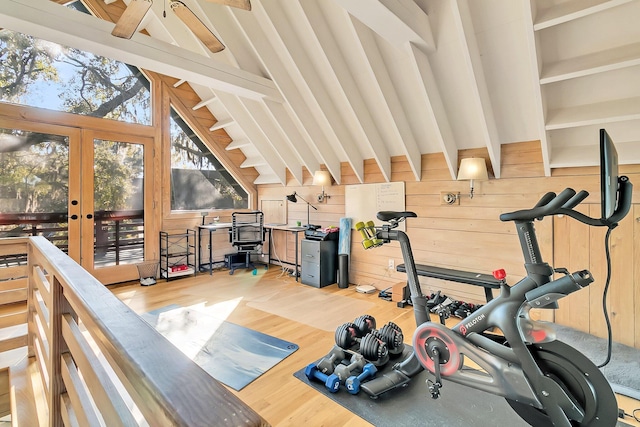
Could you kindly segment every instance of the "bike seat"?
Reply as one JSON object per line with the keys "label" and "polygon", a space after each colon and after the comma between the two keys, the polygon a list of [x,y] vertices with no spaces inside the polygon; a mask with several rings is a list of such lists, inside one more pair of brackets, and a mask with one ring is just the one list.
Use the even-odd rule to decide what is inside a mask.
{"label": "bike seat", "polygon": [[399,220],[403,218],[413,217],[417,217],[416,213],[408,211],[399,212],[393,211],[381,211],[377,213],[377,219],[383,221],[387,222],[393,220]]}

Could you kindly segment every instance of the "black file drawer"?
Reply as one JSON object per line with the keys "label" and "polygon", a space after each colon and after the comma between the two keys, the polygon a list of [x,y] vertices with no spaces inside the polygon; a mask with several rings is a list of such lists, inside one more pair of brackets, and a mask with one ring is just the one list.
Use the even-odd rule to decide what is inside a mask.
{"label": "black file drawer", "polygon": [[320,288],[331,284],[336,283],[337,273],[337,241],[333,240],[323,241],[318,241],[303,239],[301,249],[301,283]]}

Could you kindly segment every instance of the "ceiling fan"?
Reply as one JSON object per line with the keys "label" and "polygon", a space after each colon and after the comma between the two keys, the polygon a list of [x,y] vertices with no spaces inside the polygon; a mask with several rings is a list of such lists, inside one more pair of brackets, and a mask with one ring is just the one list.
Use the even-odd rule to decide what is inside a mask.
{"label": "ceiling fan", "polygon": [[[178,17],[203,43],[210,51],[214,53],[222,51],[225,47],[220,41],[204,23],[181,1],[177,0],[170,0],[170,6],[173,11]],[[131,0],[112,32],[112,35],[122,38],[130,39],[133,35],[151,6],[153,2],[152,0]],[[245,10],[251,10],[250,0],[206,0],[212,2]]]}

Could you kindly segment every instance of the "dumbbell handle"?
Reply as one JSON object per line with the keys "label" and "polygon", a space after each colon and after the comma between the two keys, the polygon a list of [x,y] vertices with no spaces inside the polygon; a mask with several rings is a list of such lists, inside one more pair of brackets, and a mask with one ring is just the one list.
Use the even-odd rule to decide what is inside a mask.
{"label": "dumbbell handle", "polygon": [[366,363],[366,362],[363,356],[358,354],[354,354],[349,365],[339,365],[334,369],[334,373],[338,376],[341,381],[343,381],[350,377],[352,372],[356,371],[358,369],[362,369]]}
{"label": "dumbbell handle", "polygon": [[340,380],[338,376],[334,374],[328,375],[321,372],[317,369],[317,364],[312,363],[305,368],[305,374],[310,381],[316,379],[324,383],[325,387],[332,393],[338,392],[340,384]]}
{"label": "dumbbell handle", "polygon": [[356,376],[351,376],[345,381],[345,385],[347,389],[350,394],[357,394],[360,389],[360,385],[362,381],[375,375],[377,371],[376,366],[368,362],[363,368],[363,372]]}

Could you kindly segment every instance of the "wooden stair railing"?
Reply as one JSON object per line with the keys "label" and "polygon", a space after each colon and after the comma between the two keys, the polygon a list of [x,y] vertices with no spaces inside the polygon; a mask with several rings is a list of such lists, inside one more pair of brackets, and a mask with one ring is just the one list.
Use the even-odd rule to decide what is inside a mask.
{"label": "wooden stair railing", "polygon": [[[19,400],[30,394],[17,388],[39,390],[36,402],[12,402],[12,422],[16,425],[149,426],[269,426],[266,421],[171,344],[85,270],[42,236],[17,239],[0,239],[0,254],[27,253],[28,266],[0,267],[0,327],[19,327],[21,321],[27,323],[28,333],[0,341],[0,353],[17,351],[27,345],[21,362],[8,367],[15,371],[12,395]],[[34,404],[38,409],[37,421],[21,418],[35,415],[20,412],[34,412]],[[13,296],[4,301],[1,294],[6,291]],[[20,291],[27,302],[19,300]],[[0,411],[3,405],[0,389]]]}

